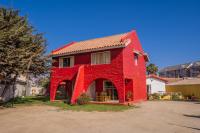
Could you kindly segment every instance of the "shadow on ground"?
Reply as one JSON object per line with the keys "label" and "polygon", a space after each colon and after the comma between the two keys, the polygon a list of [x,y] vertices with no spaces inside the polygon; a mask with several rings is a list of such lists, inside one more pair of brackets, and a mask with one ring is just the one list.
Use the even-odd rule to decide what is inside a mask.
{"label": "shadow on ground", "polygon": [[196,118],[200,118],[200,115],[193,115],[183,114],[183,116],[188,117]]}
{"label": "shadow on ground", "polygon": [[178,127],[183,127],[191,129],[200,131],[200,128],[193,127],[181,125],[176,124],[172,123],[169,123],[169,125],[180,126]]}

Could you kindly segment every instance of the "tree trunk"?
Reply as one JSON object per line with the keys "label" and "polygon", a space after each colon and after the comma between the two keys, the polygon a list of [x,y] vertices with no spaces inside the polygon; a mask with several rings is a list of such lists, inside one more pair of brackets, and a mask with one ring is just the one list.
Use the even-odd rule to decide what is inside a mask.
{"label": "tree trunk", "polygon": [[5,85],[1,94],[2,100],[3,98],[7,92],[10,84],[10,82],[8,82],[7,78],[5,81]]}
{"label": "tree trunk", "polygon": [[25,96],[29,96],[30,94],[30,85],[29,78],[29,74],[27,74],[26,77],[26,81],[25,92]]}
{"label": "tree trunk", "polygon": [[26,84],[25,91],[25,95],[28,96],[30,95],[30,92],[28,90],[30,89],[29,78],[29,71],[32,61],[33,55],[30,59],[30,60],[27,67],[26,76]]}
{"label": "tree trunk", "polygon": [[13,92],[12,102],[12,106],[13,108],[15,97],[15,89],[17,77],[17,75],[16,75],[13,80],[12,88]]}

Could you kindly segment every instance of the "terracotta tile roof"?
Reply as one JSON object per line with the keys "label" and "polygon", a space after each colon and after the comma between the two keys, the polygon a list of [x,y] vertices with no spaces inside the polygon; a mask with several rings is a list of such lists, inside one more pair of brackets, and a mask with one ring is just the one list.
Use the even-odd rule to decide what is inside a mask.
{"label": "terracotta tile roof", "polygon": [[200,78],[188,78],[190,79],[185,79],[175,82],[167,84],[168,85],[189,85],[196,84],[200,84]]}
{"label": "terracotta tile roof", "polygon": [[121,34],[99,38],[83,41],[71,43],[69,46],[67,45],[63,47],[56,50],[52,51],[51,55],[61,55],[65,54],[65,55],[69,54],[73,54],[87,52],[100,50],[109,49],[115,48],[124,47],[126,46],[126,42],[123,42],[122,39],[129,33],[123,33],[125,34]]}
{"label": "terracotta tile roof", "polygon": [[152,78],[160,80],[166,82],[167,82],[169,81],[165,79],[154,74],[149,74],[151,75],[147,75],[147,78]]}
{"label": "terracotta tile roof", "polygon": [[166,83],[171,83],[176,82],[184,79],[182,78],[173,78],[161,77],[169,82]]}

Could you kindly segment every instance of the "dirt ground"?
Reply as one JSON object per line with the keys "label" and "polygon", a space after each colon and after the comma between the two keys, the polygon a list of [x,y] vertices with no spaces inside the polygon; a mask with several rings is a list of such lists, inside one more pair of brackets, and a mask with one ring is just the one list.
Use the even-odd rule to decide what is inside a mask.
{"label": "dirt ground", "polygon": [[168,101],[164,102],[144,102],[138,105],[140,107],[122,112],[84,112],[62,111],[57,108],[48,106],[37,106],[19,107],[12,109],[4,109],[0,110],[0,133],[196,133],[200,133],[200,103],[190,102],[175,102]]}

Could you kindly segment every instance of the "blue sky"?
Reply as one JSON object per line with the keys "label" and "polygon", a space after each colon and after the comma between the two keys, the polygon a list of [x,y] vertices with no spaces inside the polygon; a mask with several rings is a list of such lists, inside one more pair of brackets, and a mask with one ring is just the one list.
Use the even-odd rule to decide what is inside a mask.
{"label": "blue sky", "polygon": [[77,41],[126,32],[135,29],[137,32],[144,49],[150,56],[151,62],[156,64],[161,68],[166,66],[198,60],[200,60],[200,1],[198,0],[143,0],[0,0],[0,6],[13,7],[20,10],[22,15],[27,15],[30,22],[38,31],[44,33],[48,43],[48,52],[72,41]]}

